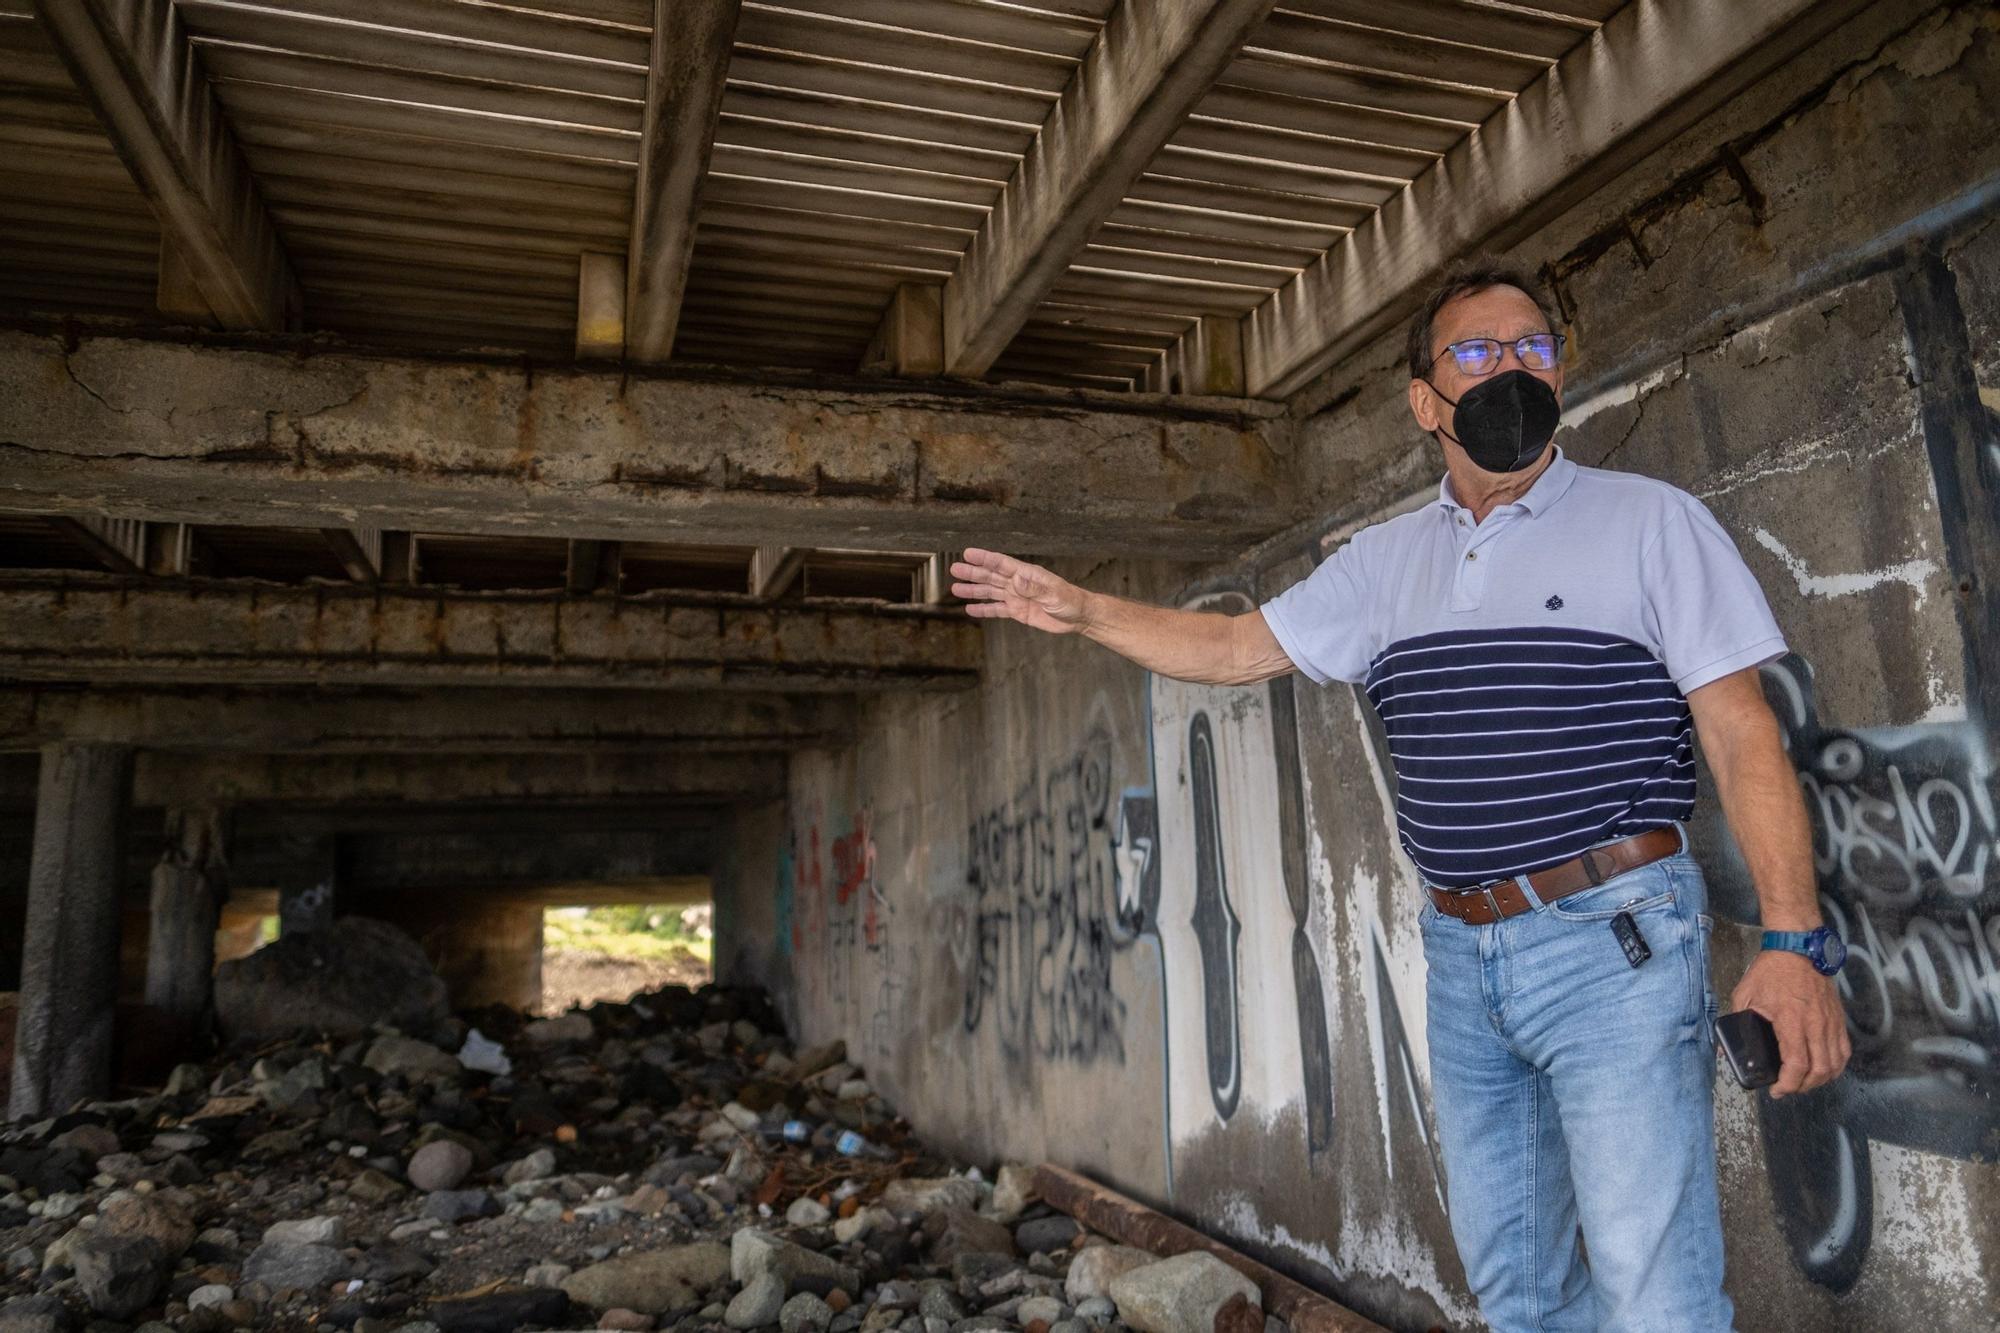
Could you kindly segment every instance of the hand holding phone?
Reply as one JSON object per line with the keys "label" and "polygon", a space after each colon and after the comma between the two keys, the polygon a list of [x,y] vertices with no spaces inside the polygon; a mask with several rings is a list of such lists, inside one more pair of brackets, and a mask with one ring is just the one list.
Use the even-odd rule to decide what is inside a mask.
{"label": "hand holding phone", "polygon": [[1780,1073],[1781,1055],[1774,1027],[1762,1014],[1747,1009],[1721,1016],[1714,1024],[1718,1044],[1738,1083],[1747,1090],[1768,1087],[1776,1082]]}

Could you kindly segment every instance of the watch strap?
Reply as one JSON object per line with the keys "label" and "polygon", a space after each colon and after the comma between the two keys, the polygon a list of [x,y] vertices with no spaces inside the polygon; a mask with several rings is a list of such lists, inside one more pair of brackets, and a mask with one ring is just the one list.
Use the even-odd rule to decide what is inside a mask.
{"label": "watch strap", "polygon": [[1807,953],[1812,936],[1812,932],[1765,930],[1762,936],[1761,948],[1765,950],[1778,950],[1802,954]]}

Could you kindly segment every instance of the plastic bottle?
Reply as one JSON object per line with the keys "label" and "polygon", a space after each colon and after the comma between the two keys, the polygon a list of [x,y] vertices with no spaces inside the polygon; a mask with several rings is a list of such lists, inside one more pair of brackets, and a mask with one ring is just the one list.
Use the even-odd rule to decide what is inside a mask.
{"label": "plastic bottle", "polygon": [[785,1122],[782,1128],[782,1133],[785,1140],[795,1144],[805,1144],[812,1138],[813,1127],[804,1120],[794,1119]]}

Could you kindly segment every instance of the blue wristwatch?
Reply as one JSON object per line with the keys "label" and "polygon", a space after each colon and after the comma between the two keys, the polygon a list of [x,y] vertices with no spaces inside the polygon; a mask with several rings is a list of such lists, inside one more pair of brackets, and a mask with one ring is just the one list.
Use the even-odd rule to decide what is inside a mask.
{"label": "blue wristwatch", "polygon": [[1847,949],[1841,937],[1829,927],[1823,925],[1809,932],[1764,931],[1761,949],[1792,952],[1804,956],[1820,974],[1830,977],[1838,973],[1846,961]]}

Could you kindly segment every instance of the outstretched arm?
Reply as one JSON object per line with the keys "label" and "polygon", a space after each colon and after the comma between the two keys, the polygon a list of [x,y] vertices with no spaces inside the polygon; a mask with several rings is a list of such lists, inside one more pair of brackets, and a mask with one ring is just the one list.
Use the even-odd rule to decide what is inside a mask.
{"label": "outstretched arm", "polygon": [[1157,674],[1196,683],[1232,685],[1252,684],[1289,673],[1296,669],[1258,612],[1238,616],[1168,609],[1086,591],[1043,568],[997,552],[969,548],[952,566],[953,594],[968,601],[968,613],[977,618],[1008,618],[1052,634],[1080,633]]}

